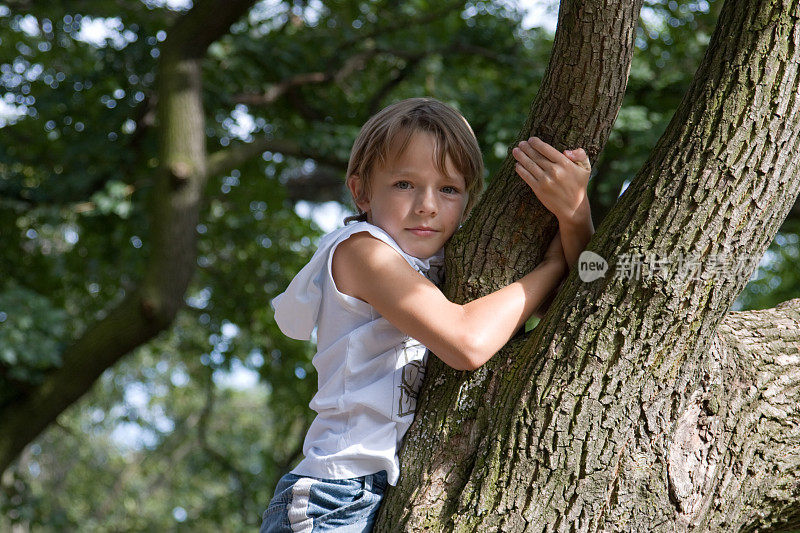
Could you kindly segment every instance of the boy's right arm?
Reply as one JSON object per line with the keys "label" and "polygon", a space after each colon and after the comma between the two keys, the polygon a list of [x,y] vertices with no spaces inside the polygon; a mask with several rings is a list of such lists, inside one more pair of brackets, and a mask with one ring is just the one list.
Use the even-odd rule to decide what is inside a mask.
{"label": "boy's right arm", "polygon": [[391,247],[366,233],[358,233],[347,239],[336,248],[333,259],[333,274],[338,290],[367,302],[398,329],[422,343],[447,364],[457,370],[470,370],[478,368],[492,357],[520,328],[568,271],[562,253],[549,255],[529,274],[499,290],[463,305],[450,302],[436,286],[418,273]]}

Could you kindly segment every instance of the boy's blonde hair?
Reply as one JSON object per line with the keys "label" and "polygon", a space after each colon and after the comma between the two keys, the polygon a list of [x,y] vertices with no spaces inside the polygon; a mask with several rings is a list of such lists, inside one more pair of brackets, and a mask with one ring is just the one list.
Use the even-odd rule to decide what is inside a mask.
{"label": "boy's blonde hair", "polygon": [[[475,135],[465,118],[451,106],[432,98],[411,98],[391,104],[374,115],[364,124],[352,147],[346,176],[356,175],[360,178],[363,194],[369,196],[371,176],[375,168],[386,163],[389,156],[393,153],[399,156],[406,148],[413,134],[417,132],[426,132],[435,136],[435,162],[438,171],[446,175],[446,158],[448,154],[456,170],[464,177],[468,200],[464,211],[465,217],[478,200],[483,187],[483,164],[482,155]],[[360,215],[346,217],[345,222],[366,220],[366,215],[356,206]]]}

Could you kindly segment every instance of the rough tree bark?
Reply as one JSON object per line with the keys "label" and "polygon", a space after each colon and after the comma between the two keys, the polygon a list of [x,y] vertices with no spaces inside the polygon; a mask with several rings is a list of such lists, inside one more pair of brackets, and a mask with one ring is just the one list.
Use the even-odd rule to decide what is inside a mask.
{"label": "rough tree bark", "polygon": [[62,354],[62,367],[47,376],[46,380],[28,395],[0,408],[0,473],[6,469],[21,450],[65,409],[86,392],[103,372],[131,350],[149,340],[169,326],[183,303],[184,294],[195,268],[195,232],[206,175],[205,131],[202,104],[200,63],[208,46],[226,32],[232,23],[245,13],[256,0],[198,0],[190,11],[177,20],[164,43],[158,71],[159,87],[160,162],[152,195],[150,220],[152,240],[150,257],[143,282],[103,319],[92,326]]}
{"label": "rough tree bark", "polygon": [[[515,338],[489,363],[474,373],[457,373],[431,357],[416,416],[402,453],[403,473],[399,486],[388,493],[376,531],[675,531],[793,530],[800,525],[800,298],[766,311],[727,312],[795,201],[800,185],[800,102],[797,77],[800,66],[800,0],[727,0],[705,56],[681,105],[645,165],[598,229],[588,248],[610,261],[606,277],[583,283],[573,271],[541,324],[526,338]],[[563,2],[551,66],[520,137],[535,133],[559,146],[585,145],[592,156],[601,148],[618,105],[611,102],[627,76],[627,64],[614,51],[630,51],[635,10],[624,2]],[[552,218],[539,223],[540,210],[506,163],[468,224],[448,248],[446,293],[460,302],[488,292],[533,267],[554,229]],[[649,257],[659,262],[638,277],[622,270],[624,258]],[[611,77],[584,78],[605,70],[609,59],[618,69]],[[568,79],[578,69],[580,80]],[[592,63],[588,70],[572,67]]]}

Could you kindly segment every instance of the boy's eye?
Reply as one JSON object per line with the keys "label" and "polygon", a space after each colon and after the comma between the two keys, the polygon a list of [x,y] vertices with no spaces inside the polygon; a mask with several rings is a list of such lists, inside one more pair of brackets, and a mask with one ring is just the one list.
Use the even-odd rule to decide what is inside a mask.
{"label": "boy's eye", "polygon": [[411,184],[407,181],[402,180],[395,183],[395,187],[396,187],[400,189],[407,189],[411,187]]}
{"label": "boy's eye", "polygon": [[447,194],[456,194],[459,192],[457,188],[450,186],[446,186],[442,188],[442,191],[446,193]]}

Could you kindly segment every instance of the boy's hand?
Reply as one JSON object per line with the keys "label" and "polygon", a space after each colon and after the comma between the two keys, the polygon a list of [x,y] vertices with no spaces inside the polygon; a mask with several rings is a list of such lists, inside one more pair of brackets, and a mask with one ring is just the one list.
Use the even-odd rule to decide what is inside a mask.
{"label": "boy's hand", "polygon": [[588,200],[586,192],[591,169],[588,157],[582,148],[560,152],[537,137],[532,137],[527,141],[523,141],[511,151],[517,161],[515,170],[530,187],[542,204],[556,216],[560,222],[571,222],[580,218]]}

